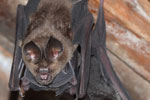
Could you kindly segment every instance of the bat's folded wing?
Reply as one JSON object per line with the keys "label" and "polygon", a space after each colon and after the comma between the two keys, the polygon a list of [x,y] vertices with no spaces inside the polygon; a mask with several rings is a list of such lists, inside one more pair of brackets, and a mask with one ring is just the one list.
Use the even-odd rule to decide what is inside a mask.
{"label": "bat's folded wing", "polygon": [[77,76],[78,78],[78,94],[79,98],[81,98],[85,96],[88,85],[89,76],[90,64],[91,48],[91,39],[90,34],[92,30],[93,25],[94,21],[93,23],[93,17],[91,13],[89,11],[87,5],[87,0],[80,0],[82,1],[74,5],[72,12],[72,28],[74,35],[73,43],[76,44],[78,44],[81,49],[81,62],[79,72]]}
{"label": "bat's folded wing", "polygon": [[28,4],[26,6],[20,5],[18,5],[16,19],[16,28],[15,43],[15,47],[13,57],[13,62],[11,70],[9,82],[9,86],[10,90],[14,91],[18,91],[20,88],[19,86],[22,74],[23,74],[23,71],[25,67],[24,68],[24,63],[22,59],[21,48],[21,43],[25,36],[25,32],[29,23],[29,18],[28,16],[36,10],[39,0],[29,0]]}
{"label": "bat's folded wing", "polygon": [[[113,69],[109,59],[106,52],[106,29],[104,17],[103,4],[104,0],[101,0],[97,22],[93,31],[91,34],[92,46],[91,44],[92,49],[91,52],[93,56],[94,54],[94,58],[95,57],[97,61],[97,65],[93,66],[95,65],[91,64],[91,67],[99,67],[100,73],[101,71],[100,75],[103,77],[104,81],[104,87],[102,88],[105,88],[105,85],[108,84],[112,85],[113,88],[117,91],[116,94],[117,94],[117,92],[119,93],[120,97],[124,100],[131,100],[131,99],[127,92],[122,85],[119,79]],[[111,98],[111,100],[121,100],[119,99],[115,99]],[[99,83],[95,83],[95,84],[99,85],[101,82]],[[99,90],[101,89],[97,90],[97,93],[101,91]],[[92,73],[94,73],[93,71],[90,75],[92,76]],[[111,90],[108,89],[110,93]],[[96,100],[98,99],[94,99],[92,100]],[[93,69],[95,68],[90,68]],[[92,61],[91,63],[93,63]],[[98,87],[100,86],[96,86]],[[98,75],[98,72],[97,73]],[[96,91],[95,92],[96,94]]]}
{"label": "bat's folded wing", "polygon": [[24,28],[24,16],[25,18],[24,10],[24,6],[20,5],[19,4],[17,11],[16,26],[16,34],[15,43],[15,47],[13,59],[13,62],[10,76],[9,85],[9,86],[12,91],[16,91],[19,90],[19,85],[21,73],[22,69],[23,71],[24,64],[22,60],[21,49],[20,45],[19,47],[19,42],[23,39],[24,31],[23,32]]}

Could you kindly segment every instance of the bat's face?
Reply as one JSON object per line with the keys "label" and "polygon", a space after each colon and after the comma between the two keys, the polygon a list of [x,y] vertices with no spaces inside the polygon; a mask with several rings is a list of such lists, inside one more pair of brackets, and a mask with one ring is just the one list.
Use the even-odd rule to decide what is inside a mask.
{"label": "bat's face", "polygon": [[75,47],[73,43],[72,45],[72,39],[73,33],[70,26],[71,20],[71,5],[73,4],[66,0],[66,3],[62,2],[59,2],[62,0],[56,0],[56,2],[52,2],[51,0],[40,0],[39,6],[37,9],[37,11],[30,16],[30,23],[28,27],[26,32],[26,36],[22,43],[22,57],[26,67],[27,67],[38,83],[42,85],[47,85],[51,83],[58,73],[62,71],[69,60],[71,60]]}
{"label": "bat's face", "polygon": [[23,55],[24,61],[26,65],[35,78],[38,83],[42,85],[46,85],[50,84],[56,75],[62,70],[64,66],[62,64],[62,59],[65,60],[64,46],[63,45],[60,41],[55,38],[51,37],[43,37],[41,38],[37,38],[27,43],[23,46]]}

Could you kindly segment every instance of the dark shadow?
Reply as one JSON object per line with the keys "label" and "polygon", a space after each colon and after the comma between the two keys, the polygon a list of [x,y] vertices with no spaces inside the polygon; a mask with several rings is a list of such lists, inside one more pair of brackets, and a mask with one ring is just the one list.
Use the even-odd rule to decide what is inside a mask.
{"label": "dark shadow", "polygon": [[[36,91],[31,90],[27,91],[24,98],[22,98],[21,100],[70,100],[74,100],[74,97],[70,95],[65,93],[65,94],[59,96],[55,96],[55,93],[50,91]],[[20,100],[19,97],[19,93],[17,92],[10,92],[9,99],[9,100]]]}
{"label": "dark shadow", "polygon": [[9,94],[9,99],[7,100],[18,100],[18,95],[19,93],[15,91],[16,92],[12,91],[14,92],[11,91]]}

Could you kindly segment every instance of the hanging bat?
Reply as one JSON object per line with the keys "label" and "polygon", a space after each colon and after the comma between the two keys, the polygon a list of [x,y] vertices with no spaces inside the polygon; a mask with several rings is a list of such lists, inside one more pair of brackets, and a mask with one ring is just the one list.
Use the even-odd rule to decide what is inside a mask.
{"label": "hanging bat", "polygon": [[76,99],[80,98],[84,98],[86,100],[91,100],[88,91],[90,89],[89,84],[89,77],[93,74],[90,74],[91,62],[91,57],[95,56],[99,63],[96,67],[103,69],[102,72],[108,81],[113,84],[123,100],[131,100],[127,93],[122,86],[121,83],[114,72],[112,68],[109,60],[106,53],[105,44],[106,34],[104,17],[103,10],[103,0],[101,2],[97,22],[94,27],[94,23],[92,15],[88,10],[87,5],[87,0],[73,0],[72,2],[68,0],[29,0],[26,6],[19,5],[17,11],[16,34],[15,50],[14,53],[12,68],[10,76],[9,86],[12,91],[19,91],[22,95],[31,88],[31,89],[39,91],[43,90],[46,91],[50,90],[56,92],[56,95],[59,95],[65,92],[68,92],[72,95],[76,94]]}

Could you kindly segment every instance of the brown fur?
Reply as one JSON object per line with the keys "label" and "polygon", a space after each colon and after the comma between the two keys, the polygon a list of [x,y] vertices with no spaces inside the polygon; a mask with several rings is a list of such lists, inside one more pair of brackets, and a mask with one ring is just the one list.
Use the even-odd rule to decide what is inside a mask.
{"label": "brown fur", "polygon": [[69,36],[69,34],[71,31],[70,27],[71,17],[71,9],[72,3],[67,0],[41,0],[38,8],[38,11],[32,15],[30,19],[31,23],[29,26],[28,31],[27,33],[29,34],[34,30],[45,24],[46,21],[48,21],[49,25],[49,27],[59,30],[64,36]]}
{"label": "brown fur", "polygon": [[[76,47],[76,46],[72,44],[72,38],[70,34],[72,34],[70,26],[71,22],[71,8],[72,6],[69,0],[41,0],[38,8],[37,12],[32,15],[30,19],[30,23],[28,28],[26,37],[23,42],[22,49],[28,43],[32,41],[41,49],[45,49],[45,48],[50,37],[53,37],[59,40],[63,45],[64,49],[63,53],[58,59],[58,60],[53,63],[50,64],[50,63],[43,60],[42,64],[46,63],[48,66],[46,67],[50,67],[53,71],[51,74],[53,78],[52,79],[64,68],[66,64],[71,58]],[[22,51],[23,59],[26,65],[34,76],[36,77],[37,71],[36,73],[36,69],[39,67],[38,65],[28,61]]]}

